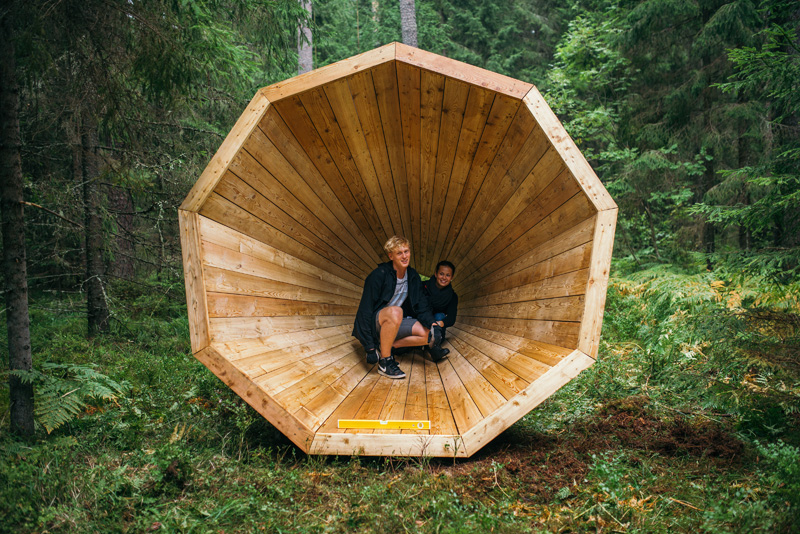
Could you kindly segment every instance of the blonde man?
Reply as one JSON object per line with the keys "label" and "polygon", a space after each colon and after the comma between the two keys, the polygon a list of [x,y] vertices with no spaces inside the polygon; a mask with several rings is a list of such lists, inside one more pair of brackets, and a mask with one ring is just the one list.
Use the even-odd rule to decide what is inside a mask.
{"label": "blonde man", "polygon": [[421,280],[417,272],[409,266],[411,254],[409,241],[401,236],[393,236],[384,245],[389,261],[381,264],[367,277],[356,316],[353,334],[364,346],[368,363],[378,363],[378,373],[396,380],[407,376],[398,366],[393,353],[393,348],[410,347],[430,344],[433,358],[438,361],[440,352],[441,328],[434,320],[428,300],[422,290]]}

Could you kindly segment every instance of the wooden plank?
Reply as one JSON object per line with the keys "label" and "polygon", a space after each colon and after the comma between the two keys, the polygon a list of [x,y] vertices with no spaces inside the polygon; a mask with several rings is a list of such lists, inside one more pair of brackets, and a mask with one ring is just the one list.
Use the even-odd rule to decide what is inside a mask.
{"label": "wooden plank", "polygon": [[429,224],[431,230],[428,240],[424,243],[426,263],[420,265],[424,272],[431,274],[438,259],[436,249],[437,240],[442,221],[442,215],[446,202],[448,188],[459,143],[461,136],[463,120],[470,91],[469,85],[452,79],[446,79],[443,96],[440,128],[434,178],[432,203]]}
{"label": "wooden plank", "polygon": [[482,420],[467,432],[462,434],[466,447],[472,452],[477,451],[518,420],[528,413],[595,361],[577,350],[531,384],[522,392],[513,398],[513,402],[509,402],[488,417]]}
{"label": "wooden plank", "polygon": [[[428,416],[426,390],[426,382],[425,363],[421,353],[418,351],[414,351],[410,362],[410,366],[407,377],[408,383],[408,389],[403,419],[414,420],[427,420]],[[402,430],[401,434],[429,434],[430,430]]]}
{"label": "wooden plank", "polygon": [[[260,129],[255,131],[251,137],[251,141],[245,144],[246,151],[240,153],[242,165],[237,165],[237,159],[231,164],[231,171],[261,195],[258,199],[265,198],[296,222],[293,226],[301,225],[304,229],[338,249],[338,255],[343,257],[362,272],[368,269],[371,261],[355,240],[278,150]],[[219,193],[226,196],[220,188]],[[283,214],[281,220],[287,219]],[[224,179],[220,186],[226,182]],[[358,251],[367,258],[362,257]]]}
{"label": "wooden plank", "polygon": [[392,61],[395,57],[395,42],[383,46],[295,77],[271,85],[261,90],[263,94],[273,102],[298,94],[375,66],[383,62]]}
{"label": "wooden plank", "polygon": [[344,305],[325,303],[297,301],[292,299],[257,297],[246,295],[236,295],[217,293],[208,293],[208,300],[209,317],[253,317],[288,316],[297,315],[301,316],[318,315],[344,315],[355,316],[357,309],[357,305]]}
{"label": "wooden plank", "polygon": [[468,254],[474,263],[481,263],[494,256],[507,247],[548,214],[567,201],[579,191],[579,187],[564,168],[554,150],[548,150],[537,163],[516,191],[509,199],[497,215],[477,240]]}
{"label": "wooden plank", "polygon": [[508,291],[512,288],[520,287],[550,278],[568,274],[575,271],[589,268],[590,262],[592,243],[588,242],[569,249],[555,256],[547,258],[519,271],[504,277],[497,276],[497,272],[492,274],[493,281],[482,286],[474,287],[474,290],[464,294],[459,293],[459,298],[465,302],[499,292]]}
{"label": "wooden plank", "polygon": [[[329,386],[324,389],[316,396],[298,410],[295,415],[299,420],[315,431],[319,429],[322,425],[346,400],[355,389],[363,384],[368,386],[377,381],[377,374],[369,371],[374,367],[363,362],[363,365],[356,365]],[[335,424],[336,420],[331,421]]]}
{"label": "wooden plank", "polygon": [[[379,419],[390,393],[395,386],[395,380],[384,377],[380,377],[377,383],[372,389],[352,419]],[[370,434],[375,432],[375,429],[364,428],[360,429],[341,429],[346,432],[359,434],[363,433]]]}
{"label": "wooden plank", "polygon": [[332,161],[341,175],[345,186],[353,196],[355,203],[350,206],[354,211],[359,210],[367,221],[369,226],[376,237],[373,247],[379,254],[383,254],[382,245],[388,237],[386,230],[390,225],[384,203],[374,203],[361,176],[344,135],[325,92],[320,88],[307,93],[299,98],[314,126],[317,133],[324,144]]}
{"label": "wooden plank", "polygon": [[212,342],[225,342],[248,338],[265,337],[270,335],[322,328],[347,324],[352,325],[354,321],[354,316],[291,316],[287,317],[210,318],[209,320],[209,329]]}
{"label": "wooden plank", "polygon": [[[340,205],[344,207],[355,223],[356,231],[350,231],[355,236],[362,235],[366,250],[372,254],[377,262],[379,257],[376,253],[383,241],[376,236],[373,229],[380,226],[380,222],[375,215],[372,209],[364,209],[349,188],[336,164],[335,159],[326,146],[315,125],[299,97],[293,96],[284,100],[275,107],[282,120],[302,147],[326,184],[336,197]],[[363,195],[362,200],[365,206],[371,204],[362,187],[361,191]]]}
{"label": "wooden plank", "polygon": [[181,209],[178,213],[184,273],[185,286],[192,352],[195,353],[209,345],[210,339],[208,317],[208,310],[202,261],[202,251],[199,228],[199,215]]}
{"label": "wooden plank", "polygon": [[468,261],[464,261],[464,267],[467,272],[466,276],[469,277],[472,272],[476,278],[484,277],[521,257],[528,251],[554,238],[568,228],[572,227],[586,219],[593,216],[592,207],[588,200],[583,193],[578,193],[564,204],[548,215],[514,242],[514,244],[484,263],[475,265]]}
{"label": "wooden plank", "polygon": [[[279,399],[283,398],[277,395],[287,390],[292,389],[294,385],[306,380],[309,384],[316,381],[329,385],[333,380],[325,381],[324,377],[329,378],[331,373],[329,369],[333,368],[342,370],[351,368],[360,357],[352,345],[348,343],[299,359],[289,365],[285,365],[255,377],[251,377],[255,383],[261,387],[266,393]],[[295,411],[298,406],[288,411]],[[301,405],[306,403],[301,401]]]}
{"label": "wooden plank", "polygon": [[364,129],[360,121],[354,98],[347,80],[342,80],[324,86],[324,91],[352,158],[358,171],[354,176],[345,176],[350,180],[360,177],[366,189],[380,220],[385,235],[390,236],[394,234],[395,223],[399,223],[399,214],[396,209],[396,203],[387,205],[375,167]]}
{"label": "wooden plank", "polygon": [[461,346],[455,338],[450,340],[452,348],[451,352],[448,356],[448,360],[457,374],[464,387],[482,415],[482,418],[490,414],[505,403],[506,399],[498,391],[466,358],[457,348]]}
{"label": "wooden plank", "polygon": [[438,369],[451,412],[459,433],[462,434],[479,422],[483,417],[479,409],[459,378],[451,362],[452,357],[450,354],[447,359],[438,363]]}
{"label": "wooden plank", "polygon": [[262,117],[268,109],[270,102],[263,92],[259,90],[237,121],[207,166],[182,203],[179,209],[194,212],[199,211],[202,206],[215,188],[220,179],[225,175],[232,160],[235,155],[257,126]]}
{"label": "wooden plank", "polygon": [[[348,209],[344,206],[313,163],[303,147],[299,143],[279,114],[273,109],[265,115],[260,124],[261,130],[279,151],[285,160],[292,167],[287,167],[276,157],[269,153],[263,154],[271,159],[270,164],[282,163],[273,172],[282,184],[338,237],[368,266],[374,265],[380,259],[371,248],[362,246],[366,239],[362,231],[350,215]],[[264,149],[267,145],[260,145],[258,149]],[[249,142],[244,147],[249,148]]]}
{"label": "wooden plank", "polygon": [[459,323],[457,327],[451,327],[460,332],[465,341],[477,347],[481,347],[479,339],[483,340],[529,357],[549,367],[555,365],[572,352],[572,349],[532,340],[522,337],[487,329]]}
{"label": "wooden plank", "polygon": [[314,436],[313,432],[284,409],[217,352],[213,347],[209,346],[195,354],[196,358],[238,395],[301,449],[305,452],[309,452]]}
{"label": "wooden plank", "polygon": [[204,270],[205,276],[206,291],[210,292],[280,299],[289,299],[326,304],[336,304],[348,306],[357,306],[358,302],[348,297],[344,297],[321,291],[276,281],[256,276],[206,265]]}
{"label": "wooden plank", "polygon": [[[451,343],[473,368],[506,400],[511,398],[527,387],[529,380],[516,373],[513,369],[500,364],[492,358],[475,347],[468,344],[456,335],[449,339]],[[515,356],[513,352],[504,362],[513,361]]]}
{"label": "wooden plank", "polygon": [[586,295],[586,306],[581,324],[580,338],[578,348],[592,358],[596,358],[598,350],[606,297],[610,269],[617,215],[617,210],[606,210],[598,213],[593,244],[592,258]]}
{"label": "wooden plank", "polygon": [[332,385],[337,379],[356,366],[362,367],[366,365],[363,355],[356,352],[351,352],[346,356],[331,363],[320,370],[306,377],[275,395],[274,399],[289,412],[295,412],[321,392],[328,386]]}
{"label": "wooden plank", "polygon": [[402,63],[395,62],[396,68],[401,118],[405,164],[408,192],[411,227],[411,234],[406,237],[411,240],[412,248],[422,247],[421,230],[421,214],[420,209],[421,203],[420,192],[421,118],[420,114],[421,98],[421,69]]}
{"label": "wooden plank", "polygon": [[585,299],[583,295],[544,299],[514,303],[509,303],[468,307],[459,306],[459,316],[469,317],[474,316],[481,317],[538,320],[573,321],[580,321],[584,309]]}
{"label": "wooden plank", "polygon": [[568,348],[577,347],[580,323],[576,322],[545,320],[530,320],[518,319],[459,316],[459,324],[466,324],[509,334]]}
{"label": "wooden plank", "polygon": [[414,456],[435,457],[469,457],[469,452],[459,436],[433,435],[403,435],[332,433],[317,432],[311,445],[310,454],[325,455],[391,456],[406,457]]}
{"label": "wooden plank", "polygon": [[396,42],[396,60],[439,73],[455,79],[489,89],[518,99],[524,97],[533,87],[532,85],[509,77],[454,60]]}
{"label": "wooden plank", "polygon": [[[473,356],[476,351],[520,378],[527,384],[535,380],[549,369],[552,365],[545,364],[541,361],[502,346],[494,342],[472,335],[465,331],[453,327],[456,337],[453,342],[465,357]],[[494,372],[510,379],[514,378],[504,373],[499,368]],[[511,383],[506,389],[515,387]],[[562,357],[556,359],[554,363],[559,362]],[[483,361],[482,359],[476,357],[477,360]]]}
{"label": "wooden plank", "polygon": [[[511,162],[522,145],[514,140],[524,140],[535,123],[528,112],[519,113],[520,102],[504,95],[496,95],[487,121],[459,200],[448,231],[441,257],[449,257],[456,239],[465,223],[467,216],[470,212],[484,180],[493,164],[503,165]],[[513,124],[516,131],[511,130]]]}
{"label": "wooden plank", "polygon": [[399,207],[402,225],[402,235],[412,240],[411,217],[407,175],[405,164],[404,144],[397,74],[395,62],[388,62],[376,66],[372,71],[373,82],[389,159],[396,197]]}
{"label": "wooden plank", "polygon": [[422,71],[421,76],[420,141],[420,179],[419,183],[420,205],[420,230],[421,240],[417,245],[415,264],[423,268],[427,265],[427,244],[430,240],[429,235],[431,231],[430,225],[438,146],[440,138],[439,133],[441,119],[445,82],[444,76],[426,71]]}
{"label": "wooden plank", "polygon": [[426,395],[428,405],[427,409],[429,418],[431,422],[430,434],[439,434],[450,435],[457,434],[457,428],[447,398],[437,364],[427,359],[425,361],[425,373]]}
{"label": "wooden plank", "polygon": [[[399,419],[403,419],[409,390],[409,380],[391,380],[390,388],[387,395],[380,414],[380,420]],[[375,429],[373,433],[394,434],[401,434],[401,429]]]}
{"label": "wooden plank", "polygon": [[290,347],[302,343],[307,343],[341,335],[351,336],[352,325],[342,325],[289,333],[277,333],[270,336],[235,340],[214,344],[218,351],[231,354],[227,357],[239,367],[240,360],[254,356],[260,355],[268,351]]}
{"label": "wooden plank", "polygon": [[485,295],[472,300],[465,300],[463,306],[467,307],[477,305],[498,305],[516,302],[522,302],[585,294],[589,277],[589,268],[579,270],[538,280],[532,283],[516,286],[511,289],[503,290]]}
{"label": "wooden plank", "polygon": [[496,93],[471,86],[459,135],[457,151],[455,155],[452,169],[447,184],[446,197],[442,211],[433,256],[436,261],[443,258],[445,241],[453,222],[453,218],[459,202],[482,137],[487,126],[487,121],[495,99]]}
{"label": "wooden plank", "polygon": [[[339,429],[337,423],[337,419],[348,418],[354,418],[368,396],[380,379],[380,375],[375,371],[370,370],[346,396],[346,397],[317,429],[317,432],[332,433],[340,433],[346,431],[343,429]],[[307,405],[310,406],[313,404],[313,400]],[[370,369],[374,369],[374,364]]]}
{"label": "wooden plank", "polygon": [[463,262],[464,257],[473,245],[475,235],[479,235],[497,215],[500,210],[544,153],[547,147],[542,143],[543,135],[539,129],[534,127],[532,119],[521,110],[519,114],[525,119],[514,121],[494,161],[481,185],[479,191],[449,256],[457,265]]}
{"label": "wooden plank", "polygon": [[[318,267],[251,237],[237,230],[228,227],[206,217],[200,217],[200,233],[205,246],[211,243],[239,252],[245,256],[271,264],[269,269],[270,277],[280,281],[293,281],[299,285],[321,289],[316,284],[323,283],[329,287],[328,292],[359,298],[362,290],[363,282],[359,280],[359,285]],[[261,265],[262,270],[266,272],[268,267]]]}
{"label": "wooden plank", "polygon": [[363,273],[345,257],[325,246],[324,242],[313,233],[283,213],[279,209],[248,185],[231,175],[231,179],[221,182],[217,191],[207,201],[200,213],[233,228],[323,269],[328,269],[337,275],[354,283],[363,282]]}
{"label": "wooden plank", "polygon": [[531,87],[530,91],[525,96],[523,100],[528,109],[568,167],[579,182],[585,194],[591,201],[597,211],[616,209],[616,205],[583,155],[558,119],[535,87]]}
{"label": "wooden plank", "polygon": [[394,177],[390,162],[374,85],[371,71],[365,71],[347,78],[352,98],[371,159],[378,185],[390,215],[394,234],[402,235],[404,231],[397,195],[395,189]]}
{"label": "wooden plank", "polygon": [[351,351],[358,348],[349,332],[320,339],[305,340],[304,337],[298,335],[295,342],[291,345],[274,348],[270,346],[262,346],[260,352],[235,360],[234,365],[249,377],[254,378],[268,373],[285,366],[289,366],[302,359],[346,345],[351,347]]}
{"label": "wooden plank", "polygon": [[232,271],[294,286],[302,287],[324,292],[330,295],[337,295],[335,302],[349,304],[358,304],[360,297],[360,291],[353,291],[349,283],[343,288],[319,277],[297,272],[254,257],[204,240],[202,243],[204,248],[204,264],[210,267]]}

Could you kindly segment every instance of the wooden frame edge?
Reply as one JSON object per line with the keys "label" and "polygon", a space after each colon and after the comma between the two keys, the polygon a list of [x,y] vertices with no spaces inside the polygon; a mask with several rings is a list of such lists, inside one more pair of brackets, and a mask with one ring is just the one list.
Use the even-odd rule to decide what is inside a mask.
{"label": "wooden frame edge", "polygon": [[578,337],[578,349],[593,358],[597,358],[609,278],[618,210],[612,209],[598,212],[596,216],[589,271],[589,278],[585,295],[585,305]]}
{"label": "wooden frame edge", "polygon": [[567,167],[572,173],[584,192],[598,211],[616,209],[617,206],[586,159],[555,114],[546,102],[536,87],[532,86],[530,90],[523,98],[523,102],[561,157]]}
{"label": "wooden frame edge", "polygon": [[194,354],[196,358],[238,395],[302,450],[308,453],[315,434],[283,408],[225,358],[211,345]]}
{"label": "wooden frame edge", "polygon": [[393,42],[357,55],[265,87],[260,91],[272,102],[277,102],[282,99],[301,93],[308,90],[370,68],[382,63],[395,59],[395,43]]}
{"label": "wooden frame edge", "polygon": [[206,295],[202,262],[202,253],[199,226],[199,214],[179,209],[179,226],[182,254],[186,296],[192,352],[195,353],[210,345],[210,333]]}
{"label": "wooden frame edge", "polygon": [[462,437],[468,450],[473,454],[479,450],[516,422],[573,379],[582,371],[594,363],[594,360],[580,350],[576,349],[532,383],[526,388],[477,424],[464,433]]}
{"label": "wooden frame edge", "polygon": [[199,211],[227,170],[234,157],[255,128],[257,127],[270,105],[270,100],[264,95],[263,89],[258,91],[228,134],[182,203],[180,209],[194,212]]}
{"label": "wooden frame edge", "polygon": [[411,65],[441,74],[464,82],[482,87],[521,100],[534,87],[532,84],[443,56],[417,48],[400,43],[396,43],[396,60]]}
{"label": "wooden frame edge", "polygon": [[459,435],[396,434],[316,433],[310,449],[310,454],[317,455],[380,456],[421,457],[441,457],[448,458],[459,457],[463,458],[471,456],[464,446],[463,439]]}

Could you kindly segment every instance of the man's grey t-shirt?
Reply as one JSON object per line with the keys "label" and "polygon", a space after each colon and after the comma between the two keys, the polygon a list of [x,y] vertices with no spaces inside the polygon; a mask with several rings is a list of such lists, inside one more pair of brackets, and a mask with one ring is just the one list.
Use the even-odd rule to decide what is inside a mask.
{"label": "man's grey t-shirt", "polygon": [[408,272],[407,270],[402,279],[398,278],[397,283],[394,294],[387,306],[402,306],[406,299],[408,292]]}

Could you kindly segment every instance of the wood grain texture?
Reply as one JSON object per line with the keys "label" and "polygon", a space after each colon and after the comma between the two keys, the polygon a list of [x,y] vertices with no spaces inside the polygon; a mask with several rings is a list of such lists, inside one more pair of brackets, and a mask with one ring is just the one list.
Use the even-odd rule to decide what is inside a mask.
{"label": "wood grain texture", "polygon": [[585,301],[586,307],[582,318],[579,343],[578,348],[591,357],[597,358],[601,330],[606,298],[614,239],[617,215],[617,209],[598,212],[593,243],[592,257],[590,263]]}
{"label": "wood grain texture", "polygon": [[469,453],[460,436],[434,435],[390,434],[361,434],[329,433],[317,432],[309,450],[310,454],[327,455],[387,456],[406,457],[410,456],[441,457],[468,457]]}
{"label": "wood grain texture", "polygon": [[185,287],[189,320],[191,346],[193,354],[210,344],[207,301],[202,260],[202,251],[200,237],[199,221],[200,217],[197,213],[179,210],[179,224],[184,270]]}

